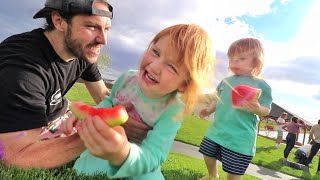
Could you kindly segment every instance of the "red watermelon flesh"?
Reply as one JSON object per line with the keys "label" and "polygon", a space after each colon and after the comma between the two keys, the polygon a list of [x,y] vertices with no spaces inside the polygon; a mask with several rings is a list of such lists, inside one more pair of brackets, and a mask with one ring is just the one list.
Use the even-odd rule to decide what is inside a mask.
{"label": "red watermelon flesh", "polygon": [[86,103],[78,102],[73,102],[70,106],[69,108],[77,119],[81,120],[85,119],[88,116],[98,116],[104,121],[111,127],[117,126],[122,124],[126,122],[128,118],[128,115],[126,109],[122,106],[118,105],[111,108],[95,108],[85,104]]}
{"label": "red watermelon flesh", "polygon": [[250,101],[252,102],[257,101],[261,94],[261,89],[256,88],[244,85],[239,85],[235,87],[234,87],[231,92],[232,106],[235,108],[241,108],[243,105],[245,101]]}

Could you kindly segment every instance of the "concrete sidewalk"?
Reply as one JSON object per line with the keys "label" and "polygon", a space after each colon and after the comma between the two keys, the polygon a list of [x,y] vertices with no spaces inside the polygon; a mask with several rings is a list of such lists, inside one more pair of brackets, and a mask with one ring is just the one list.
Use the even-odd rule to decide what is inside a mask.
{"label": "concrete sidewalk", "polygon": [[[246,174],[247,174],[260,178],[264,180],[275,180],[279,179],[286,180],[299,180],[299,178],[284,174],[283,173],[272,170],[259,166],[252,164],[250,164],[246,172]],[[175,141],[172,147],[171,151],[178,153],[184,154],[190,156],[200,159],[204,159],[203,158],[202,154],[198,152],[199,148],[199,147]]]}

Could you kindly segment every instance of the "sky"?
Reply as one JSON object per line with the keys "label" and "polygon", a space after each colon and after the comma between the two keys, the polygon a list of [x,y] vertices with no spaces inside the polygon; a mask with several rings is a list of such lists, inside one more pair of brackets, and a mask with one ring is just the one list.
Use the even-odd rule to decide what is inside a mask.
{"label": "sky", "polygon": [[[319,37],[320,27],[320,1],[315,0],[222,0],[137,0],[108,0],[114,8],[114,17],[112,21],[112,27],[108,36],[108,43],[104,50],[112,57],[112,66],[102,75],[115,78],[128,69],[134,69],[138,67],[140,57],[155,34],[168,26],[181,23],[194,23],[203,27],[212,38],[217,58],[213,85],[228,75],[226,50],[231,43],[239,38],[250,37],[258,38],[263,44],[265,51],[265,62],[263,77],[272,89],[273,102],[314,124],[320,119],[320,75],[319,71],[320,67]],[[40,27],[45,23],[43,19],[32,19],[33,15],[43,6],[45,0],[12,0],[0,2],[0,23],[2,27],[0,34],[0,41],[11,35],[27,31]]]}

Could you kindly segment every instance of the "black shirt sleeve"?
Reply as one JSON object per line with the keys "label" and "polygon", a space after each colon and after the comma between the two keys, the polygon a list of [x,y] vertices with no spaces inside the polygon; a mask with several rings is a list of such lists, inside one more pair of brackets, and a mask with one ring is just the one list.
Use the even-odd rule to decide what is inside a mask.
{"label": "black shirt sleeve", "polygon": [[37,128],[47,125],[46,107],[45,102],[45,89],[46,83],[30,66],[30,68],[12,64],[12,65],[5,67],[7,68],[0,69],[0,82],[1,86],[0,91],[0,98],[2,102],[0,104],[0,126],[3,128],[0,128],[0,132],[7,132],[30,129]]}

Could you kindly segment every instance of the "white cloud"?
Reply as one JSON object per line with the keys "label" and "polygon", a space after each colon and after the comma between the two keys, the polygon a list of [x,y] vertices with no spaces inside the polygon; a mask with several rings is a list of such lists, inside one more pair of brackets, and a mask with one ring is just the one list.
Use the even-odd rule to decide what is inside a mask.
{"label": "white cloud", "polygon": [[296,38],[293,39],[292,44],[293,42],[296,46],[295,51],[296,49],[299,53],[303,55],[320,56],[319,50],[319,46],[317,44],[320,40],[319,31],[320,33],[320,22],[319,24],[320,16],[319,10],[320,8],[320,1],[313,1],[313,4],[309,7],[311,7],[304,19],[303,23]]}
{"label": "white cloud", "polygon": [[[174,1],[168,0],[157,1],[153,0],[144,0],[126,1],[110,0],[110,3],[115,7],[115,15],[113,31],[117,31],[123,34],[119,40],[127,41],[127,39],[122,37],[126,36],[131,40],[135,35],[134,30],[146,33],[147,37],[150,37],[150,34],[154,34],[166,27],[178,23],[195,23],[200,25],[206,29],[210,35],[214,38],[215,46],[221,50],[225,50],[229,43],[240,37],[251,35],[257,35],[255,31],[244,22],[236,18],[243,15],[257,16],[272,12],[271,6],[274,0],[249,0],[241,1],[229,0],[221,1],[203,0],[199,1],[189,0],[178,0]],[[138,45],[143,45],[146,43],[139,43],[141,41],[145,41],[145,38],[135,38],[134,41],[138,43]],[[233,22],[232,24],[225,24],[224,20],[227,18],[231,18]],[[123,26],[127,28],[119,28]]]}
{"label": "white cloud", "polygon": [[285,95],[294,97],[298,95],[303,98],[308,99],[312,99],[319,93],[320,85],[308,85],[304,83],[300,82],[300,83],[287,80],[268,80],[269,85],[270,85],[273,87],[278,87],[277,89],[277,93],[282,94],[287,94]]}

